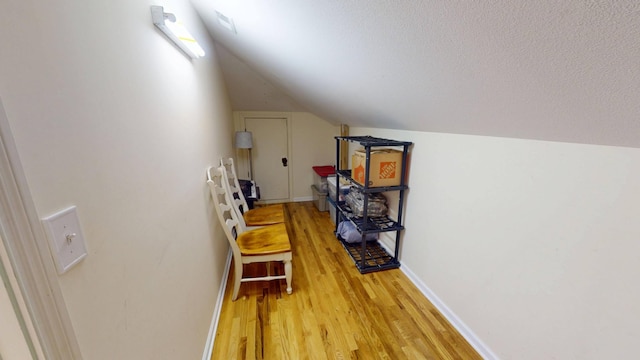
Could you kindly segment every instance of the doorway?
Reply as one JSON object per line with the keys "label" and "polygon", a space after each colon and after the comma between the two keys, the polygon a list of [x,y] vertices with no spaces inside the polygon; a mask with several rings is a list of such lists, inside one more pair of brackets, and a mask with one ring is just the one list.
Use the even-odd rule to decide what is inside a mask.
{"label": "doorway", "polygon": [[244,115],[243,119],[246,130],[252,132],[253,140],[253,146],[251,153],[253,168],[253,179],[260,190],[260,200],[266,203],[287,202],[290,198],[290,168],[288,150],[289,146],[288,135],[288,118],[284,116],[258,116]]}

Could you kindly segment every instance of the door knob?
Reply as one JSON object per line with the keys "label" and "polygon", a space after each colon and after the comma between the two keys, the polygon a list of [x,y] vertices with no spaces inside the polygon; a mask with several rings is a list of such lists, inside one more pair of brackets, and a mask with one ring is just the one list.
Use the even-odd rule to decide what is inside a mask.
{"label": "door knob", "polygon": [[284,167],[286,167],[289,165],[287,164],[288,162],[287,158],[284,158],[284,157],[280,160],[282,160],[282,163]]}

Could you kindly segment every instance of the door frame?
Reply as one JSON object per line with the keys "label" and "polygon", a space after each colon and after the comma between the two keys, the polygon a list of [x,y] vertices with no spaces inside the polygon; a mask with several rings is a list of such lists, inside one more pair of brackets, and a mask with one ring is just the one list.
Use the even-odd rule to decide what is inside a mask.
{"label": "door frame", "polygon": [[9,260],[19,287],[19,291],[22,296],[37,339],[46,359],[82,359],[79,347],[58,281],[57,274],[48,246],[47,239],[36,212],[22,167],[4,108],[0,97],[0,229]]}
{"label": "door frame", "polygon": [[[4,347],[0,347],[0,360],[5,359],[8,352],[12,356],[20,356],[20,359],[44,359],[44,355],[39,343],[23,297],[19,290],[19,286],[9,260],[7,252],[2,239],[2,231],[0,231],[0,278],[2,282],[0,286],[0,316],[3,320],[1,325],[0,334],[7,334],[10,340],[4,339],[3,343]],[[6,304],[1,300],[9,300]]]}
{"label": "door frame", "polygon": [[[245,130],[245,118],[268,118],[279,119],[284,118],[286,123],[287,131],[287,144],[288,174],[288,191],[289,197],[287,201],[292,203],[293,189],[293,174],[292,167],[295,161],[292,156],[292,113],[288,112],[276,112],[254,111],[234,111],[233,114],[235,131],[241,131]],[[238,173],[243,174],[248,173],[249,169],[248,153],[246,151],[242,152],[238,149],[235,149],[236,164]],[[271,203],[270,201],[262,201],[266,204]]]}

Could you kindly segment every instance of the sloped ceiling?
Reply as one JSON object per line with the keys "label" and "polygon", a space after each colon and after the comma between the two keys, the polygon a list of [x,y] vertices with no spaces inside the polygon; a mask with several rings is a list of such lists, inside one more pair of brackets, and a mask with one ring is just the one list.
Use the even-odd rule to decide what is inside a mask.
{"label": "sloped ceiling", "polygon": [[[325,0],[311,1],[289,0],[191,0],[215,39],[234,110],[310,111],[329,121],[357,126],[548,140],[584,143],[640,147],[640,0],[543,0],[539,1],[519,0],[472,1],[466,0]],[[216,11],[232,19],[237,29],[234,34],[219,23]]]}

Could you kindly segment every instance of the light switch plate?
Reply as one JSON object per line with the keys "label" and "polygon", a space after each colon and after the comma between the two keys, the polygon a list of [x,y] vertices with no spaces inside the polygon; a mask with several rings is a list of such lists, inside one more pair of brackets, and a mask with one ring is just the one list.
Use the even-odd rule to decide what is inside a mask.
{"label": "light switch plate", "polygon": [[54,257],[59,275],[63,274],[86,257],[87,253],[84,237],[81,230],[80,225],[75,205],[42,219],[44,225],[48,234],[52,253]]}

